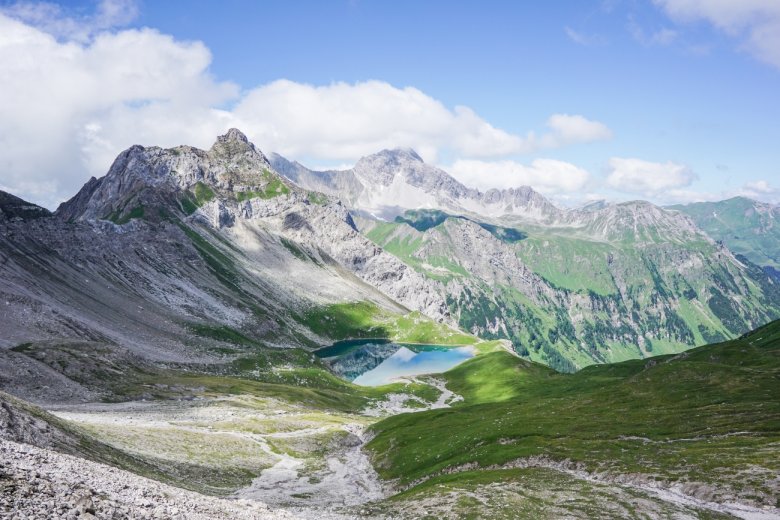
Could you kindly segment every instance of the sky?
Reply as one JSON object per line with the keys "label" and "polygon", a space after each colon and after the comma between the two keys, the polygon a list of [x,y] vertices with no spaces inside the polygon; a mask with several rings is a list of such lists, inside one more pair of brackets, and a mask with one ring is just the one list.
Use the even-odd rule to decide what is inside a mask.
{"label": "sky", "polygon": [[118,153],[134,144],[168,146],[187,144],[207,148],[230,127],[240,128],[263,152],[276,152],[314,168],[349,167],[361,157],[385,148],[410,147],[469,186],[485,189],[530,185],[564,206],[599,199],[615,201],[645,199],[662,205],[743,196],[779,204],[780,200],[780,0],[552,0],[548,2],[407,0],[272,1],[88,0],[54,2],[0,1],[0,188],[50,208],[71,197],[92,176],[103,176]]}

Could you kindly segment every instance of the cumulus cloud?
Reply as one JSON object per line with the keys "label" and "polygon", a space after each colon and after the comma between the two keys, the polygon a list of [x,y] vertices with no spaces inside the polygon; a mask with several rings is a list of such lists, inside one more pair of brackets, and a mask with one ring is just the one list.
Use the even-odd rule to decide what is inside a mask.
{"label": "cumulus cloud", "polygon": [[140,14],[136,0],[103,0],[98,3],[94,13],[86,14],[69,14],[61,5],[48,2],[19,1],[0,9],[2,13],[36,27],[56,37],[83,42],[88,41],[92,36],[101,31],[126,25],[134,20]]}
{"label": "cumulus cloud", "polygon": [[680,203],[685,204],[699,202],[709,202],[720,201],[738,196],[745,197],[763,202],[775,204],[780,203],[780,191],[765,180],[759,180],[757,181],[747,182],[738,188],[732,188],[719,191],[702,191],[686,188],[672,188],[658,193],[653,197],[655,201],[664,204],[676,204]]}
{"label": "cumulus cloud", "polygon": [[0,176],[0,186],[50,207],[71,194],[92,174],[103,174],[118,151],[138,141],[169,145],[189,140],[206,145],[200,134],[205,126],[212,135],[220,126],[220,113],[212,108],[235,96],[239,91],[234,84],[214,81],[206,72],[212,56],[202,43],[176,41],[171,37],[149,29],[98,34],[86,44],[71,41],[61,42],[46,32],[0,14]]}
{"label": "cumulus cloud", "polygon": [[509,188],[528,185],[543,193],[554,194],[579,191],[583,189],[590,179],[589,173],[585,170],[567,162],[550,159],[536,159],[528,165],[509,160],[497,161],[459,160],[445,169],[464,184],[484,190],[492,188]]}
{"label": "cumulus cloud", "polygon": [[606,182],[609,187],[624,192],[651,198],[662,196],[668,197],[674,192],[682,194],[682,188],[688,187],[698,177],[688,167],[671,162],[661,163],[647,161],[634,158],[622,158],[614,157],[609,160],[609,171]]}
{"label": "cumulus cloud", "polygon": [[467,107],[460,107],[450,110],[437,100],[412,87],[398,88],[382,81],[369,81],[355,84],[341,83],[319,86],[298,83],[287,80],[278,80],[249,91],[233,110],[233,116],[254,140],[265,147],[293,157],[302,155],[335,160],[355,159],[384,148],[399,147],[413,147],[427,160],[435,160],[441,148],[450,148],[459,153],[474,156],[489,156],[504,155],[526,150],[528,144],[525,139],[492,126]]}
{"label": "cumulus cloud", "polygon": [[440,150],[446,149],[462,156],[477,158],[505,156],[609,138],[612,134],[605,125],[578,115],[553,115],[547,122],[550,131],[538,136],[531,131],[525,136],[518,136],[492,126],[468,107],[458,106],[451,110],[435,99],[412,87],[398,88],[381,81],[371,81],[354,84],[338,83],[322,86],[307,85],[285,80],[278,80],[250,91],[232,113],[251,136],[266,147],[291,156],[306,155],[337,160],[352,159],[390,147],[410,147],[416,149],[426,160],[435,161]]}
{"label": "cumulus cloud", "polygon": [[612,138],[612,131],[605,125],[597,121],[589,120],[580,115],[557,114],[550,117],[547,123],[548,127],[554,131],[545,138],[550,140],[548,147],[556,147],[570,144],[606,140]]}
{"label": "cumulus cloud", "polygon": [[754,199],[772,203],[776,203],[780,202],[780,189],[772,185],[767,180],[758,180],[745,183],[740,190],[737,191],[736,194]]}
{"label": "cumulus cloud", "polygon": [[414,87],[399,88],[380,81],[315,86],[280,80],[242,92],[235,84],[214,79],[209,72],[211,53],[201,42],[180,41],[152,29],[105,31],[101,29],[124,19],[122,6],[135,5],[116,0],[102,3],[98,13],[85,18],[66,18],[54,23],[63,12],[48,4],[35,4],[40,11],[35,16],[29,4],[15,4],[0,16],[0,145],[0,188],[51,207],[73,194],[90,175],[102,176],[120,151],[134,144],[172,146],[185,143],[207,148],[218,134],[233,126],[243,129],[262,149],[309,160],[349,162],[384,148],[406,146],[414,148],[431,162],[444,152],[453,157],[494,158],[608,138],[611,134],[606,126],[578,115],[553,115],[547,123],[549,130],[538,136],[532,132],[522,136],[494,127],[466,106],[450,108]]}
{"label": "cumulus cloud", "polygon": [[493,126],[467,106],[449,107],[413,86],[401,88],[379,81],[309,85],[281,79],[243,91],[234,83],[216,80],[208,71],[213,56],[202,42],[181,41],[152,29],[115,29],[137,16],[137,6],[132,0],[103,0],[94,13],[67,11],[52,3],[19,2],[0,10],[0,188],[50,207],[73,195],[90,175],[102,176],[118,153],[134,144],[173,146],[184,143],[208,148],[216,136],[231,127],[239,127],[262,149],[313,162],[351,162],[384,148],[413,147],[429,162],[443,156],[474,159],[499,158],[610,138],[612,132],[603,124],[578,115],[557,114],[550,117],[543,132],[518,135]]}
{"label": "cumulus cloud", "polygon": [[773,193],[777,190],[771,186],[767,181],[763,180],[749,182],[744,185],[744,189],[763,194]]}
{"label": "cumulus cloud", "polygon": [[653,0],[659,6],[673,19],[684,22],[700,20],[705,20],[730,35],[742,39],[742,47],[759,59],[776,67],[780,67],[780,3],[776,0]]}

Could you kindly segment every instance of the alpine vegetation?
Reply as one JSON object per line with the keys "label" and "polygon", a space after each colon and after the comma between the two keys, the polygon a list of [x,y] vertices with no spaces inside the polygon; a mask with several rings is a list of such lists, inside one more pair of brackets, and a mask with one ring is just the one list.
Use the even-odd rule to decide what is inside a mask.
{"label": "alpine vegetation", "polygon": [[780,0],[684,0],[548,2],[143,2],[139,0],[0,0],[0,519],[493,520],[780,520],[780,102]]}

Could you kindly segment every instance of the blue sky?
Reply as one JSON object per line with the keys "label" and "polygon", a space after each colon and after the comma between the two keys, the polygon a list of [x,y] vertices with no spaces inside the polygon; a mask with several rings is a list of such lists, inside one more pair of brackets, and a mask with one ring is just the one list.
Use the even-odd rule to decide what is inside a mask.
{"label": "blue sky", "polygon": [[661,203],[722,198],[739,194],[780,202],[780,35],[780,3],[773,0],[742,2],[699,0],[504,2],[385,1],[224,2],[103,0],[56,3],[0,2],[0,61],[8,77],[1,83],[0,186],[50,206],[69,196],[91,175],[102,175],[118,152],[134,143],[169,145],[184,143],[206,146],[228,126],[240,126],[263,151],[277,151],[312,166],[350,165],[362,155],[390,146],[410,146],[466,183],[482,188],[531,184],[565,205],[603,197],[615,200],[645,198]]}

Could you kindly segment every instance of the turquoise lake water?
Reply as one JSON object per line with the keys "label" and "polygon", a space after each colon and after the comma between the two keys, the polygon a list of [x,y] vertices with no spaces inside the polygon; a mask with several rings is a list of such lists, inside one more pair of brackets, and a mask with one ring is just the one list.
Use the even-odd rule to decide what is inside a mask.
{"label": "turquoise lake water", "polygon": [[474,356],[473,347],[453,347],[438,345],[418,345],[395,343],[384,340],[371,339],[369,340],[351,340],[339,342],[314,352],[317,356],[323,358],[336,374],[359,385],[366,386],[378,386],[390,383],[399,377],[403,377],[444,372]]}

